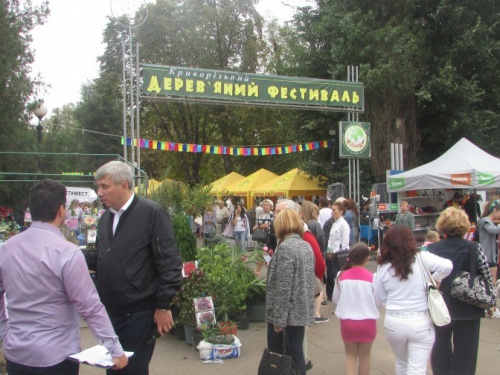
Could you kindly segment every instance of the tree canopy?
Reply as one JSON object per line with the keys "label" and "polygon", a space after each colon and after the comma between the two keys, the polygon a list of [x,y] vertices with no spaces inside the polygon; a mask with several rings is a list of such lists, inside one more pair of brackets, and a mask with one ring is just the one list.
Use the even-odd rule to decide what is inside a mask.
{"label": "tree canopy", "polygon": [[[406,169],[411,168],[436,158],[463,136],[493,154],[500,155],[500,140],[492,136],[499,127],[500,115],[500,2],[492,0],[435,0],[410,2],[405,0],[316,0],[314,6],[298,7],[292,21],[284,25],[265,22],[255,9],[256,0],[158,0],[149,5],[147,21],[134,32],[134,41],[140,44],[141,63],[325,79],[347,80],[347,66],[359,66],[359,80],[365,85],[365,113],[359,119],[371,123],[372,160],[362,161],[362,181],[365,190],[374,182],[385,181],[385,170],[390,168],[389,145],[393,142],[404,143]],[[339,120],[346,120],[346,114],[163,101],[143,100],[140,109],[142,138],[187,143],[235,146],[286,144],[328,139],[330,129],[337,128]],[[42,146],[51,150],[78,150],[89,153],[122,153],[117,137],[122,134],[122,42],[128,52],[128,29],[111,18],[103,34],[106,51],[99,58],[101,68],[99,77],[83,86],[81,102],[55,112],[46,129],[46,138]],[[36,25],[43,23],[48,13],[46,4],[36,8],[16,0],[2,3],[0,7],[0,126],[4,136],[0,138],[0,150],[36,150],[36,134],[28,131],[28,108],[39,84],[38,80],[29,78],[29,66],[32,61],[30,30]],[[332,149],[292,155],[247,158],[215,155],[142,151],[142,166],[153,177],[160,177],[168,167],[170,177],[190,184],[207,183],[232,170],[247,175],[262,167],[279,174],[298,166],[312,174],[326,176],[330,182],[346,182],[348,173],[346,160],[338,160],[336,147],[332,156]],[[83,168],[87,172],[95,169],[102,161],[56,162],[47,158],[45,168]],[[0,187],[0,200],[15,196],[11,188],[3,183]],[[34,171],[34,158],[16,164],[27,171]],[[13,162],[3,158],[0,167],[5,171],[12,167]],[[147,11],[143,8],[138,10],[138,16]]]}
{"label": "tree canopy", "polygon": [[486,0],[476,1],[468,0],[450,1],[438,0],[421,2],[370,0],[338,0],[324,1],[318,0],[316,9],[305,7],[300,9],[293,22],[284,31],[284,43],[280,68],[283,73],[335,78],[344,77],[347,65],[360,66],[360,79],[365,85],[366,113],[361,117],[372,124],[372,164],[374,173],[382,180],[389,166],[389,142],[399,142],[405,145],[405,168],[411,168],[435,158],[462,137],[466,137],[494,154],[500,154],[500,145],[497,139],[487,139],[492,130],[499,127],[498,69],[499,65],[499,2]]}
{"label": "tree canopy", "polygon": [[[31,32],[35,26],[43,24],[48,14],[47,2],[37,7],[31,5],[31,3],[17,0],[0,1],[0,143],[0,151],[35,151],[37,135],[35,129],[30,129],[28,124],[29,116],[29,106],[32,102],[33,95],[41,88],[39,79],[30,77],[33,52],[30,46],[32,41]],[[0,171],[9,172],[20,169],[24,172],[35,172],[35,157],[23,157],[3,154],[0,158]],[[0,183],[0,202],[22,202],[26,200],[26,193],[29,186],[19,183]]]}

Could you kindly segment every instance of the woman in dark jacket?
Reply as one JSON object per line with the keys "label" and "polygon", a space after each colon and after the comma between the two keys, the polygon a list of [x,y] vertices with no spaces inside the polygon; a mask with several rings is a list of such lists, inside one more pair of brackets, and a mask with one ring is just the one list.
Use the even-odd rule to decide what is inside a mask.
{"label": "woman in dark jacket", "polygon": [[453,269],[450,275],[441,281],[440,289],[443,293],[452,320],[449,325],[441,327],[435,327],[435,341],[431,356],[431,364],[434,375],[471,375],[475,374],[478,351],[480,321],[485,315],[484,309],[465,303],[451,297],[451,282],[462,271],[470,271],[471,265],[471,256],[477,256],[477,274],[484,276],[490,286],[490,290],[493,291],[492,279],[484,253],[477,243],[469,241],[463,239],[464,234],[468,231],[470,224],[466,213],[460,209],[449,207],[441,213],[436,223],[436,228],[445,236],[444,240],[427,246],[430,252],[444,258],[450,259],[453,264]]}

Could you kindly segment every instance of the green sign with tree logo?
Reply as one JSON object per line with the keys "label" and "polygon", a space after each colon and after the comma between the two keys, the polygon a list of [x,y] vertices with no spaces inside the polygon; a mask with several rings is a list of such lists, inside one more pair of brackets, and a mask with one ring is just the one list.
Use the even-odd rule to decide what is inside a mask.
{"label": "green sign with tree logo", "polygon": [[371,158],[370,130],[370,123],[365,122],[347,121],[342,121],[338,124],[340,125],[340,158]]}

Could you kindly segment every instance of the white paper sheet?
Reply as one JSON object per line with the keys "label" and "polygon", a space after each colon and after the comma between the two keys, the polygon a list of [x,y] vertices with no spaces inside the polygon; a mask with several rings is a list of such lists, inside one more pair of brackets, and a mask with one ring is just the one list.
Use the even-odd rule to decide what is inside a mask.
{"label": "white paper sheet", "polygon": [[[110,368],[114,366],[113,362],[112,357],[104,346],[100,345],[95,346],[69,356],[68,359],[75,360],[81,363],[99,367]],[[130,357],[135,353],[131,352],[124,352],[127,357]]]}

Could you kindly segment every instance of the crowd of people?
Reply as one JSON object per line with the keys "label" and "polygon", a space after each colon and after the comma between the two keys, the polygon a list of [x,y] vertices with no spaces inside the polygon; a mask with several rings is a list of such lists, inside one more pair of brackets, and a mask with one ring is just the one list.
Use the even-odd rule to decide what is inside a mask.
{"label": "crowd of people", "polygon": [[[224,236],[234,239],[236,248],[244,251],[256,230],[267,234],[259,238],[259,247],[268,254],[266,301],[267,345],[270,350],[279,351],[286,347],[295,359],[300,374],[305,375],[313,364],[307,353],[307,326],[330,321],[321,315],[321,306],[333,301],[345,350],[345,374],[369,375],[372,343],[377,337],[377,320],[381,315],[379,309],[385,306],[384,329],[386,338],[394,353],[396,374],[426,374],[428,360],[435,374],[475,374],[481,318],[494,313],[495,307],[488,311],[451,297],[451,280],[462,271],[471,271],[481,276],[493,294],[497,271],[500,204],[497,200],[488,202],[478,223],[478,243],[463,238],[470,226],[469,216],[462,209],[450,206],[441,213],[436,223],[436,232],[430,232],[423,248],[417,247],[412,228],[412,218],[404,201],[395,224],[385,233],[379,253],[377,273],[373,274],[366,268],[370,255],[370,248],[359,239],[359,211],[352,199],[339,198],[333,203],[322,197],[316,202],[305,200],[300,202],[285,198],[275,201],[263,199],[251,215],[240,201],[230,199],[218,201],[216,206],[205,213],[203,235],[209,237],[215,228],[221,230]],[[98,169],[95,175],[99,198],[106,208],[98,212],[96,251],[83,254],[77,246],[65,240],[59,228],[65,224],[76,235],[80,234],[83,217],[91,215],[92,208],[73,200],[66,209],[66,188],[58,182],[43,180],[32,187],[29,204],[32,221],[30,229],[5,242],[0,253],[0,294],[8,296],[8,316],[4,298],[0,298],[0,338],[3,342],[9,374],[37,374],[42,369],[45,374],[78,374],[78,365],[66,358],[79,350],[79,316],[86,321],[95,337],[106,347],[113,359],[114,366],[106,374],[147,374],[157,337],[166,334],[174,325],[171,303],[182,283],[181,262],[169,216],[158,204],[133,194],[131,169],[121,162],[109,162]],[[422,264],[431,271],[443,294],[451,316],[451,323],[441,327],[433,325],[429,311]],[[90,278],[88,269],[96,271],[96,285]],[[127,358],[123,351],[134,351],[134,357]],[[259,277],[263,261],[255,270]]]}
{"label": "crowd of people", "polygon": [[[268,267],[266,321],[268,325],[268,348],[278,351],[283,349],[283,339],[288,342],[289,351],[294,355],[301,375],[313,366],[304,349],[307,338],[307,325],[329,321],[321,316],[320,306],[330,299],[337,305],[335,314],[340,320],[340,330],[345,348],[345,374],[369,374],[371,346],[377,335],[376,322],[380,317],[379,308],[385,307],[384,327],[386,339],[395,354],[395,374],[426,374],[429,359],[434,374],[475,374],[478,351],[480,318],[494,314],[495,308],[485,310],[451,297],[451,281],[462,271],[472,269],[486,281],[490,293],[495,293],[493,274],[496,270],[500,211],[499,201],[488,202],[478,226],[480,246],[475,242],[463,239],[471,225],[467,213],[463,209],[450,206],[441,213],[436,223],[436,231],[429,231],[422,247],[418,247],[413,233],[414,221],[407,202],[403,202],[395,224],[385,233],[379,254],[377,271],[374,275],[365,268],[371,254],[368,245],[359,241],[359,227],[355,226],[358,214],[355,202],[341,197],[333,203],[322,197],[317,205],[308,200],[298,203],[288,199],[278,200],[274,212],[270,202],[261,202],[262,209],[254,229],[269,229],[269,240],[262,245],[275,251]],[[431,320],[427,299],[425,274],[421,263],[431,272],[435,281],[439,283],[451,316],[451,323],[442,327],[435,326]]]}

